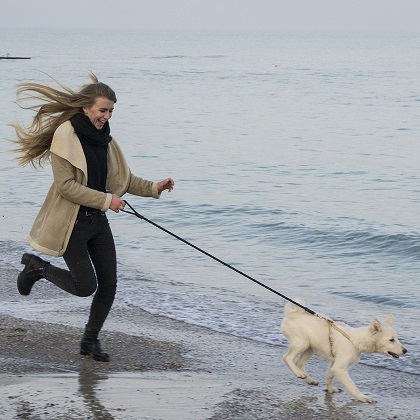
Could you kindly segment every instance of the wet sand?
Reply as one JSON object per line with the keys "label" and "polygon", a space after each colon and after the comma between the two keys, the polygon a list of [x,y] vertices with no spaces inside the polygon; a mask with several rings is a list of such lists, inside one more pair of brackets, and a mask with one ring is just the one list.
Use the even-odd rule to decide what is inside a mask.
{"label": "wet sand", "polygon": [[[285,349],[241,339],[172,321],[145,313],[142,321],[146,336],[137,337],[105,330],[100,338],[112,357],[111,363],[98,362],[78,354],[78,344],[83,330],[62,325],[22,320],[0,314],[0,420],[23,419],[166,419],[170,420],[231,419],[420,419],[420,380],[418,376],[358,364],[352,370],[352,377],[363,391],[377,399],[375,404],[362,404],[345,392],[329,396],[324,389],[325,363],[317,358],[310,367],[312,374],[320,379],[320,386],[312,387],[292,376],[280,358]],[[116,310],[113,316],[123,315]]]}
{"label": "wet sand", "polygon": [[[57,314],[57,323],[52,324],[12,317],[1,312],[2,300],[23,309],[28,299],[36,299],[36,296],[22,297],[15,290],[16,268],[6,267],[0,273],[0,403],[0,420],[71,420],[75,419],[114,420],[218,420],[329,419],[333,420],[372,419],[397,419],[412,420],[420,418],[420,376],[359,364],[351,370],[351,375],[361,391],[374,397],[377,402],[373,404],[360,403],[345,392],[332,395],[325,392],[325,374],[328,363],[314,357],[308,364],[308,371],[321,382],[319,386],[308,386],[305,382],[294,377],[281,359],[285,348],[218,333],[204,328],[120,306],[115,304],[100,337],[104,348],[110,353],[112,360],[108,363],[98,362],[79,354],[79,344],[83,329],[64,325],[69,315],[73,324],[80,318],[81,328],[87,314],[69,313]],[[134,325],[137,332],[141,326],[142,336],[136,336],[117,332],[120,324],[127,326]],[[39,290],[53,298],[56,289],[48,288],[48,284],[39,284]]]}

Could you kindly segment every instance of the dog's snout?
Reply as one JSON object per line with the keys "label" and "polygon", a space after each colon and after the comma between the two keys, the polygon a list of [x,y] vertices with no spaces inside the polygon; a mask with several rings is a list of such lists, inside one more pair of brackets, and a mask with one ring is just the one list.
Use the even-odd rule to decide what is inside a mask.
{"label": "dog's snout", "polygon": [[406,354],[408,352],[406,348],[403,348],[402,352],[404,353],[402,354]]}

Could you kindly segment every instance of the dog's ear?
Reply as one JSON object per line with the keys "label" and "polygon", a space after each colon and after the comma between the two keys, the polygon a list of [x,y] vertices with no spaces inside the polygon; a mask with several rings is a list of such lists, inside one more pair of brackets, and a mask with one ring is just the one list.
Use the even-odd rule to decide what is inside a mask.
{"label": "dog's ear", "polygon": [[370,325],[370,330],[372,334],[380,333],[382,330],[382,325],[380,321],[377,317],[374,317]]}
{"label": "dog's ear", "polygon": [[393,324],[393,316],[391,315],[389,315],[384,322],[384,324],[391,327]]}

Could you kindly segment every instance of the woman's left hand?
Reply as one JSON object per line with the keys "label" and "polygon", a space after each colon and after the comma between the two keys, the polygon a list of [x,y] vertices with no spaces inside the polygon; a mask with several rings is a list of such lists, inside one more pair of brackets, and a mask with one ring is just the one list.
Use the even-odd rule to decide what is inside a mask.
{"label": "woman's left hand", "polygon": [[165,190],[172,191],[174,187],[174,182],[172,178],[168,178],[164,180],[159,182],[158,181],[157,187],[158,185],[158,192],[160,193]]}

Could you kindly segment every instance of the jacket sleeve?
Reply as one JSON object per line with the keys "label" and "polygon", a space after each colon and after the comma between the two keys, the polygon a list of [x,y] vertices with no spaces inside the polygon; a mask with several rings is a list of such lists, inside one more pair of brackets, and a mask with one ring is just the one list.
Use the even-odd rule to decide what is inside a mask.
{"label": "jacket sleeve", "polygon": [[156,182],[148,181],[131,173],[131,172],[124,155],[120,147],[114,138],[108,145],[108,170],[107,191],[114,193],[122,197],[126,192],[138,196],[159,198],[160,196]]}
{"label": "jacket sleeve", "polygon": [[84,185],[86,182],[84,174],[81,170],[76,168],[67,160],[51,152],[51,162],[55,186],[57,191],[62,197],[71,202],[81,205],[98,209],[104,212],[108,210],[112,199],[112,194],[91,189]]}
{"label": "jacket sleeve", "polygon": [[158,191],[157,182],[148,181],[140,177],[133,175],[130,171],[130,177],[127,192],[131,194],[146,197],[160,198],[160,194]]}

